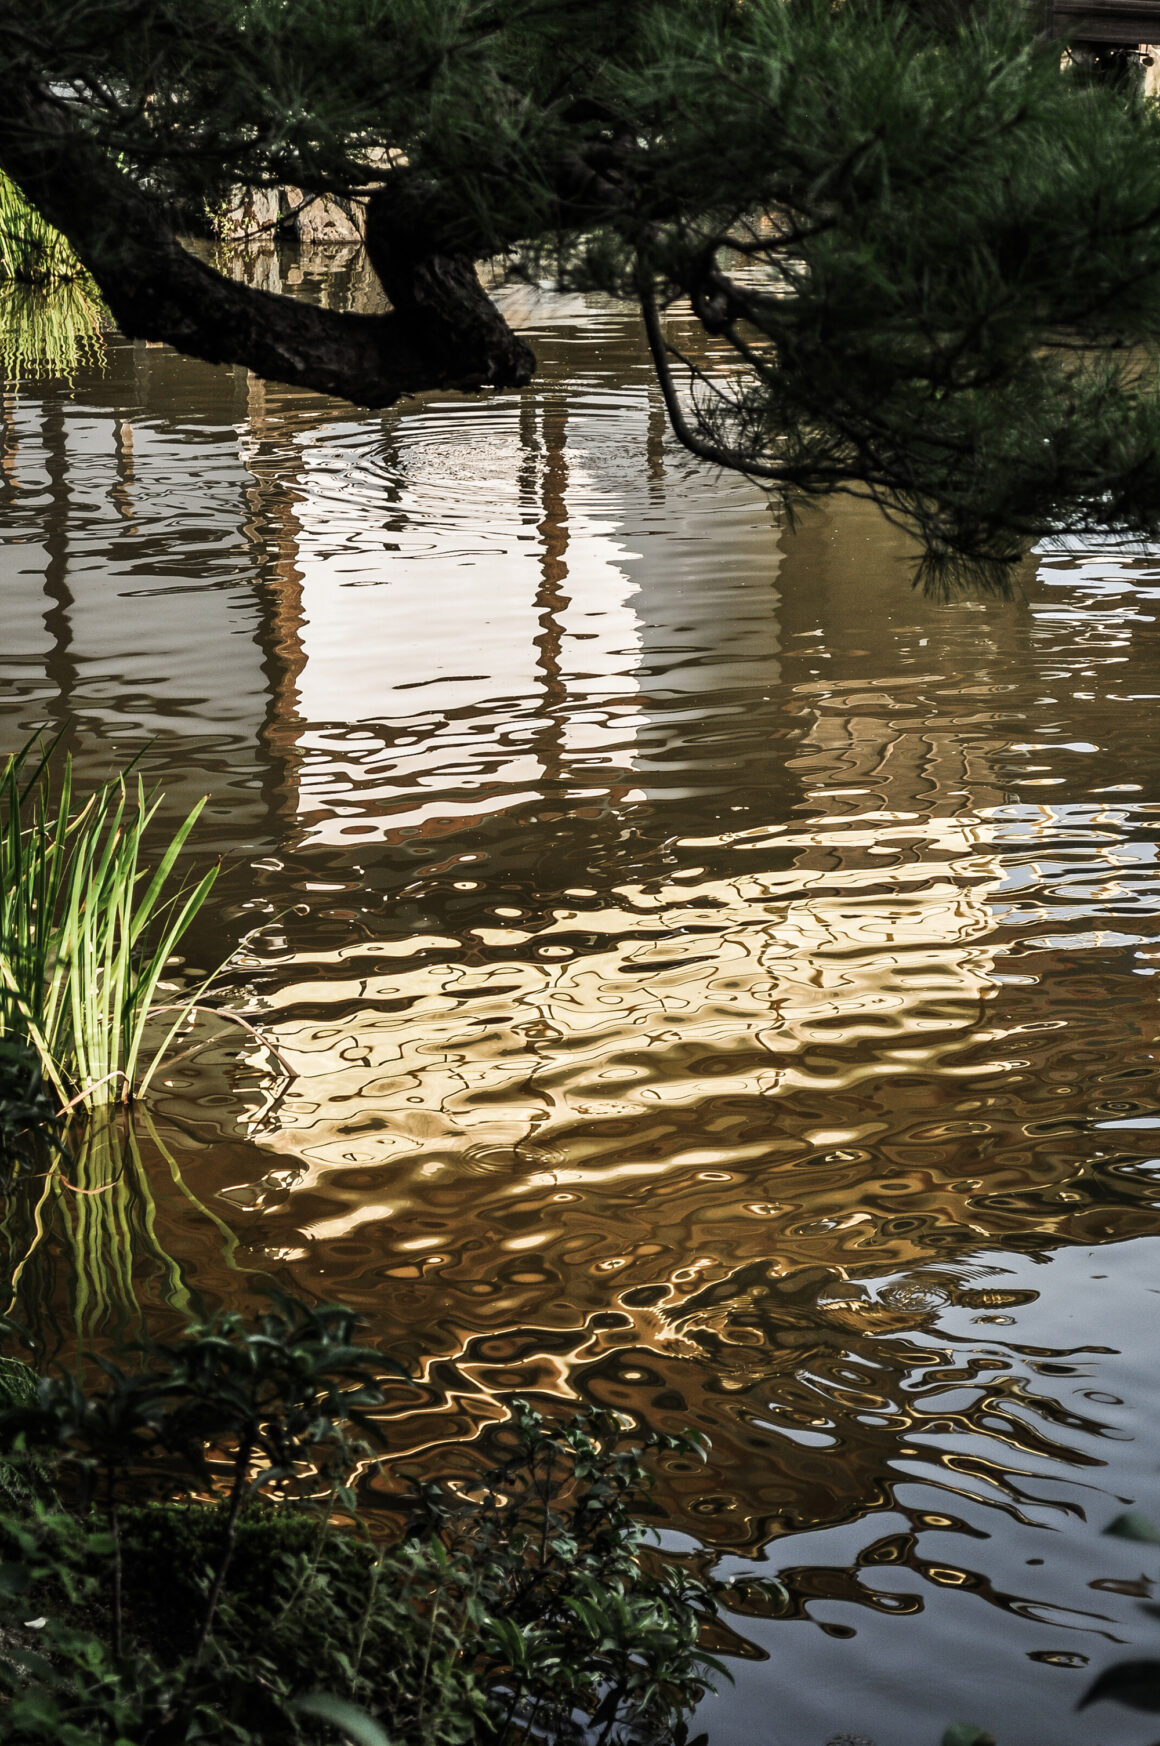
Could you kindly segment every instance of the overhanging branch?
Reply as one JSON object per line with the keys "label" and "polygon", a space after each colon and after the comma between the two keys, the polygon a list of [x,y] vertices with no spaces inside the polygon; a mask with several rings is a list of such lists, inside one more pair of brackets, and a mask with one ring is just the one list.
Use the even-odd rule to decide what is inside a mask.
{"label": "overhanging branch", "polygon": [[654,290],[649,276],[642,270],[637,279],[637,293],[641,306],[648,345],[671,427],[678,441],[692,454],[719,467],[788,489],[795,488],[813,491],[833,489],[853,480],[873,485],[873,477],[863,468],[830,466],[824,469],[783,466],[761,461],[751,454],[708,440],[692,428],[681,404],[670,366],[670,356],[675,355],[664,336]]}
{"label": "overhanging branch", "polygon": [[181,247],[164,208],[116,165],[73,118],[45,98],[0,77],[0,165],[51,223],[65,233],[99,286],[117,323],[129,338],[160,340],[207,362],[245,365],[260,376],[381,408],[422,391],[516,387],[528,382],[535,369],[534,353],[508,326],[480,285],[470,257],[414,247],[412,232],[393,245],[389,201],[372,198],[367,240],[373,262],[395,307],[383,316],[340,314],[235,283]]}

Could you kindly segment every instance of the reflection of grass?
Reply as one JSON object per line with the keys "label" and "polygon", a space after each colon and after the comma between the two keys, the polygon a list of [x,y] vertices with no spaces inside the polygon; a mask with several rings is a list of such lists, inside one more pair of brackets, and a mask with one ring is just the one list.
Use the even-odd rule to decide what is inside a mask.
{"label": "reflection of grass", "polygon": [[104,361],[104,332],[111,323],[93,284],[68,241],[26,201],[18,188],[0,171],[0,369],[9,380],[50,375],[70,378],[79,366]]}
{"label": "reflection of grass", "polygon": [[[235,1233],[191,1192],[146,1110],[136,1116],[104,1109],[85,1119],[73,1135],[70,1150],[46,1161],[43,1176],[17,1178],[10,1186],[0,1228],[11,1271],[7,1313],[46,1339],[59,1315],[66,1314],[83,1349],[101,1329],[122,1339],[143,1332],[142,1269],[153,1279],[152,1293],[168,1307],[189,1314],[190,1292],[182,1266],[169,1252],[158,1230],[158,1209],[142,1148],[143,1137],[167,1165],[177,1192],[221,1236],[224,1265],[237,1269]],[[68,1312],[56,1299],[62,1285],[69,1298]]]}
{"label": "reflection of grass", "polygon": [[80,366],[103,363],[105,352],[105,333],[110,325],[109,316],[88,280],[70,280],[39,286],[0,281],[0,369],[9,380],[58,376],[69,380]]}

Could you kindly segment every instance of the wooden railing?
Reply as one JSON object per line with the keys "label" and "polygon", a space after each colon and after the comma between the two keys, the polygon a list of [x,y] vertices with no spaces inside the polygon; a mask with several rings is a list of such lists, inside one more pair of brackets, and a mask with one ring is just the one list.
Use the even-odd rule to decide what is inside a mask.
{"label": "wooden railing", "polygon": [[1053,0],[1052,17],[1054,33],[1074,41],[1123,45],[1160,44],[1160,0]]}

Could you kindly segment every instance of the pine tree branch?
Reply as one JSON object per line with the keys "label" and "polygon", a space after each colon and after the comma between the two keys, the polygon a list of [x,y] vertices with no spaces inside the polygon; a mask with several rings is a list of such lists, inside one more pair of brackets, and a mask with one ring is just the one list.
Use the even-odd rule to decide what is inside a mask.
{"label": "pine tree branch", "polygon": [[337,313],[236,283],[181,247],[164,207],[120,169],[64,107],[0,74],[0,168],[18,183],[48,221],[64,231],[99,286],[120,328],[130,338],[161,340],[207,362],[245,365],[261,376],[380,408],[422,391],[515,387],[529,381],[535,367],[534,353],[509,327],[481,287],[470,257],[438,251],[438,238],[421,239],[411,224],[394,237],[391,201],[374,195],[368,216],[368,250],[394,308],[381,317]]}

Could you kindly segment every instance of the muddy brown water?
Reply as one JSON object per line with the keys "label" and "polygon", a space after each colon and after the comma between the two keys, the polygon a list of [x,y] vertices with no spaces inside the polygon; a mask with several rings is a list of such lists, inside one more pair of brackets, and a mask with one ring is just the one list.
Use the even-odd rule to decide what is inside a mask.
{"label": "muddy brown water", "polygon": [[927,603],[910,592],[903,545],[862,505],[838,504],[786,531],[747,482],[716,478],[673,450],[632,318],[596,303],[540,297],[520,309],[543,363],[532,390],[487,401],[438,400],[375,416],[115,340],[102,367],[4,389],[0,548],[0,750],[44,724],[67,723],[85,781],[139,754],[173,818],[208,791],[194,862],[224,856],[222,880],[174,979],[235,953],[223,989],[280,1053],[237,1031],[167,1071],[113,1198],[7,1212],[19,1308],[48,1355],[247,1296],[261,1278],[356,1305],[422,1383],[398,1408],[394,1445],[445,1467],[522,1392],[550,1405],[588,1399],[713,1438],[707,1469],[677,1459],[662,1473],[657,1516],[671,1550],[738,1580],[781,1571],[793,1596],[788,1620],[738,1599],[734,1685],[704,1707],[713,1746],[821,1746],[839,1731],[891,1746],[925,1746],[956,1718],[989,1725],[1005,1746],[1147,1745],[1156,1723],[1106,1705],[1073,1711],[1094,1670],[1158,1643],[1139,1606],[1160,1566],[1153,1549],[1100,1535],[1126,1502],[1160,1518],[1158,916],[1160,564],[1092,548],[1036,558],[1016,602]]}

